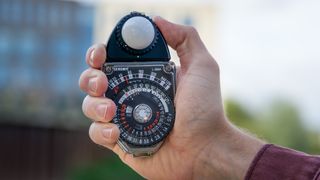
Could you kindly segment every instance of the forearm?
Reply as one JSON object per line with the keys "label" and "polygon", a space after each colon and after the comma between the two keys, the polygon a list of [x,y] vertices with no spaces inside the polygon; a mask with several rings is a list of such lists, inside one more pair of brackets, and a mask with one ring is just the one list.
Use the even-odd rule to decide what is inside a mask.
{"label": "forearm", "polygon": [[193,176],[194,179],[244,179],[246,173],[252,161],[257,153],[264,144],[262,141],[241,131],[226,121],[225,122],[224,127],[220,128],[219,132],[213,134],[215,134],[210,141],[210,143],[203,150],[199,156],[196,162],[194,171]]}
{"label": "forearm", "polygon": [[251,164],[251,166],[246,175],[246,180],[253,180],[257,179],[262,180],[267,179],[284,179],[315,180],[320,180],[320,156],[314,156],[290,149],[270,144],[266,144],[259,152]]}

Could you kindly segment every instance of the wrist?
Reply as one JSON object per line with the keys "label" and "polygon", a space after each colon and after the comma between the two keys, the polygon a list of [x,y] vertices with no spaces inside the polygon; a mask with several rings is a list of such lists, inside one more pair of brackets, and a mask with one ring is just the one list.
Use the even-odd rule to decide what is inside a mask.
{"label": "wrist", "polygon": [[234,126],[225,118],[220,128],[215,129],[215,131],[212,135],[206,146],[202,150],[194,164],[194,168],[193,177],[195,179],[244,179],[246,173],[252,161],[257,153],[264,144],[262,141],[256,138],[245,133]]}

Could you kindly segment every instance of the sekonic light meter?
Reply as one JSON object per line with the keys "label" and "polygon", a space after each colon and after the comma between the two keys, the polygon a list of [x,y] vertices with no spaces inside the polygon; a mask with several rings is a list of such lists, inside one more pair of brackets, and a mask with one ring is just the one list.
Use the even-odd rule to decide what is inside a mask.
{"label": "sekonic light meter", "polygon": [[108,41],[106,49],[107,53],[107,59],[102,68],[103,72],[107,75],[109,82],[108,90],[105,95],[114,101],[117,106],[116,114],[112,121],[120,128],[120,137],[118,143],[123,150],[136,156],[146,156],[151,155],[159,149],[162,143],[173,127],[175,116],[174,100],[176,84],[175,82],[176,70],[173,62],[169,62],[170,56],[167,45],[160,31],[151,19],[143,14],[136,12],[132,12],[120,20],[114,29]]}

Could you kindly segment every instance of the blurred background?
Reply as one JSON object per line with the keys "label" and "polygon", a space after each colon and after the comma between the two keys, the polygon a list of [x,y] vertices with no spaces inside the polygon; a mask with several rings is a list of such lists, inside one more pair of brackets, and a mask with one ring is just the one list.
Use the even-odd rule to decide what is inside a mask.
{"label": "blurred background", "polygon": [[[300,1],[296,0],[226,0],[222,1],[198,0],[141,0],[137,1],[123,0],[114,1],[108,0],[80,1],[36,0],[0,0],[0,143],[0,179],[78,179],[82,180],[119,179],[143,179],[124,164],[110,151],[96,145],[89,140],[87,133],[90,122],[81,112],[82,99],[86,96],[78,89],[78,78],[82,71],[87,67],[84,60],[86,50],[92,43],[105,43],[118,20],[131,11],[141,11],[151,16],[158,15],[180,24],[191,25],[197,28],[201,37],[220,65],[222,93],[224,97],[227,116],[238,126],[267,141],[314,154],[320,154],[320,83],[318,79],[320,75],[320,20],[320,2],[315,0]],[[171,51],[173,61],[178,62],[175,52]]]}

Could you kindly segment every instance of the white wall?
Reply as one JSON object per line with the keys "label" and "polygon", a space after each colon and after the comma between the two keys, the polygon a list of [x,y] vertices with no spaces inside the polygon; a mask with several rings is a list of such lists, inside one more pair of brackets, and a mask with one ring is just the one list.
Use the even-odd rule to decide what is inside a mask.
{"label": "white wall", "polygon": [[280,96],[286,98],[296,104],[300,109],[307,124],[311,127],[316,128],[320,128],[320,45],[320,1],[312,0],[301,1],[295,0],[251,0],[235,1],[227,0],[217,5],[221,8],[216,25],[218,29],[216,35],[218,39],[215,45],[216,56],[221,66],[222,72],[222,85],[225,96],[232,96],[240,99],[252,107],[261,105],[273,98]]}

